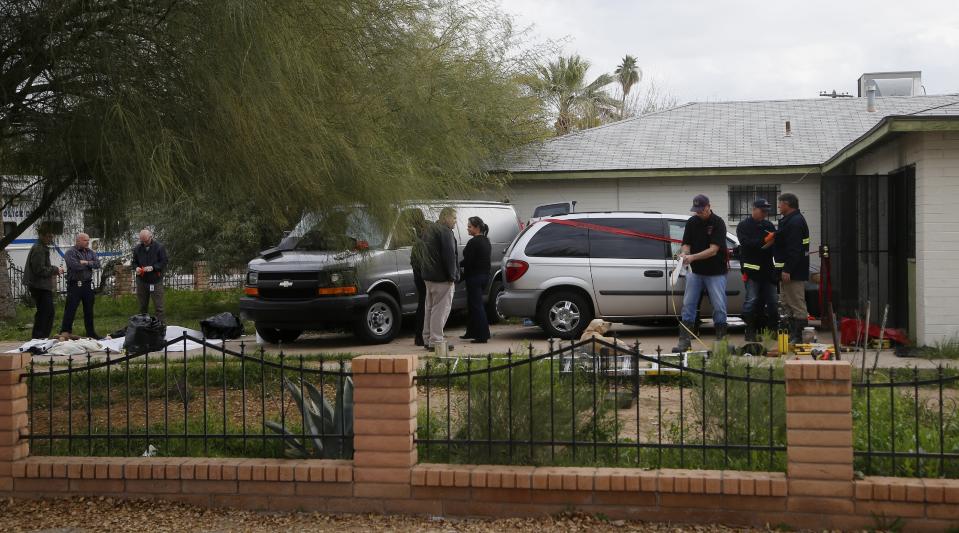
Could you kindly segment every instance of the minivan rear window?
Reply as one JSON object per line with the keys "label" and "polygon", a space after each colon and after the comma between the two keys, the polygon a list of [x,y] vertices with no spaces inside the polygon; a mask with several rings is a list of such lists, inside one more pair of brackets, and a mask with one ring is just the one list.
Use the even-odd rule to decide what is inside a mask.
{"label": "minivan rear window", "polygon": [[525,249],[525,255],[532,257],[588,257],[587,229],[557,224],[548,224],[537,232],[530,240]]}

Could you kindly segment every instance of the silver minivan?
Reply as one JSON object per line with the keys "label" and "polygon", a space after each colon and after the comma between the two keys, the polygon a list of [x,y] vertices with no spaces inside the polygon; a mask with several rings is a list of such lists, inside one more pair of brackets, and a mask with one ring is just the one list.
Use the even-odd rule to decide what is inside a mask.
{"label": "silver minivan", "polygon": [[[381,231],[366,211],[359,209],[346,210],[336,224],[312,215],[305,216],[291,233],[275,248],[266,251],[249,263],[244,297],[240,301],[241,317],[254,321],[258,334],[268,342],[292,342],[306,330],[317,330],[344,325],[350,327],[359,338],[368,343],[389,343],[399,332],[403,316],[415,314],[417,302],[416,289],[410,264],[413,236],[409,229],[409,222],[421,216],[428,221],[435,221],[443,207],[449,206],[457,209],[457,224],[454,232],[460,258],[468,238],[466,224],[469,217],[478,216],[489,226],[489,238],[492,244],[490,285],[487,289],[487,315],[492,323],[497,320],[496,300],[503,287],[501,268],[503,254],[520,230],[520,224],[512,205],[496,202],[462,201],[412,203],[398,210],[388,231]],[[466,308],[465,285],[459,282],[454,295],[453,310]]]}
{"label": "silver minivan", "polygon": [[[688,216],[642,212],[597,212],[571,214],[546,218],[528,226],[509,247],[505,259],[505,290],[499,298],[498,307],[503,316],[531,318],[551,337],[577,338],[593,318],[600,317],[613,322],[635,322],[679,316],[686,280],[682,277],[675,287],[670,287],[668,277],[677,264],[678,243],[669,240],[681,240]],[[731,257],[727,291],[728,314],[741,314],[745,293],[739,262]],[[735,234],[727,232],[727,246],[731,252],[739,245]],[[701,311],[705,315],[712,314],[706,298]]]}

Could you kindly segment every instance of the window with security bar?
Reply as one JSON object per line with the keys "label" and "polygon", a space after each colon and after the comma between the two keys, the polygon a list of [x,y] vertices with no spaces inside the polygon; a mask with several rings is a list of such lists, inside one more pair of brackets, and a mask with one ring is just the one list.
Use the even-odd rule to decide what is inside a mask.
{"label": "window with security bar", "polygon": [[751,215],[753,202],[760,198],[766,199],[771,206],[769,215],[772,220],[778,219],[777,199],[780,193],[780,185],[776,184],[768,185],[729,185],[729,211],[726,223],[732,226]]}

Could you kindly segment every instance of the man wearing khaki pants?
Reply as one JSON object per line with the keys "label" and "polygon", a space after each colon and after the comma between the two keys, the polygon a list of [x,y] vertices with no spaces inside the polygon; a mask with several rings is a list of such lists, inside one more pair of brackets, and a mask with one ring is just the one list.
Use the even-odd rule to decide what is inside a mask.
{"label": "man wearing khaki pants", "polygon": [[801,343],[802,332],[808,323],[808,315],[805,299],[805,284],[809,279],[810,262],[809,258],[810,238],[808,225],[799,209],[797,195],[790,193],[784,193],[778,197],[778,210],[783,215],[775,236],[775,258],[776,266],[781,269],[782,298],[788,319],[788,324],[791,344]]}
{"label": "man wearing khaki pants", "polygon": [[435,352],[435,346],[446,343],[444,331],[445,324],[451,312],[455,282],[458,276],[457,247],[452,231],[456,223],[456,211],[450,207],[442,208],[438,221],[429,226],[424,236],[425,254],[421,268],[421,276],[426,286],[426,293],[423,332],[422,336],[427,350]]}

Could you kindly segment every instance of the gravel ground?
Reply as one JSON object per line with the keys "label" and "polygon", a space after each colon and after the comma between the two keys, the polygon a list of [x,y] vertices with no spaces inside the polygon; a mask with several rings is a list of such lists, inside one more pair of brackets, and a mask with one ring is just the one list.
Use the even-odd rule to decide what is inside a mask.
{"label": "gravel ground", "polygon": [[714,525],[706,526],[677,526],[639,522],[605,521],[584,514],[566,514],[551,518],[482,520],[478,519],[449,520],[389,515],[335,515],[292,513],[261,513],[223,509],[209,509],[158,501],[132,501],[97,498],[75,498],[66,500],[0,500],[0,531],[37,531],[62,533],[88,531],[133,532],[169,532],[180,531],[231,532],[235,531],[276,533],[281,531],[350,532],[488,532],[534,531],[538,533],[565,532],[613,532],[637,531],[660,532],[687,531],[704,532],[759,531]]}

